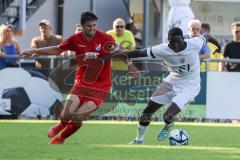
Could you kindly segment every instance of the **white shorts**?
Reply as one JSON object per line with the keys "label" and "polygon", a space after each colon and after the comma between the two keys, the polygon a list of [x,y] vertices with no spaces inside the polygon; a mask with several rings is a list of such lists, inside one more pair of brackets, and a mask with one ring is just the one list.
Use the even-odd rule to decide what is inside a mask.
{"label": "white shorts", "polygon": [[180,88],[173,88],[175,87],[171,84],[163,81],[158,87],[150,98],[150,100],[154,101],[156,103],[164,105],[168,104],[173,102],[176,103],[181,110],[185,107],[184,106],[192,101],[194,101],[194,99],[198,94],[200,90],[200,86],[183,86]]}

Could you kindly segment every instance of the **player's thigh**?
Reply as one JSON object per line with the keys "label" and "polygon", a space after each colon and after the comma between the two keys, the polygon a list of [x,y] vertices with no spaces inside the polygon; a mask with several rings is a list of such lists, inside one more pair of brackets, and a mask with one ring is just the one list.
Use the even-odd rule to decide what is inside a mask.
{"label": "player's thigh", "polygon": [[159,87],[158,87],[150,98],[150,100],[156,103],[163,105],[168,104],[170,102],[171,102],[173,95],[173,87],[170,83],[164,82],[162,82]]}
{"label": "player's thigh", "polygon": [[60,118],[61,120],[65,120],[67,121],[71,120],[74,114],[77,110],[79,108],[80,102],[79,97],[77,95],[73,94],[69,94],[66,99],[66,101],[64,105],[64,107],[61,114]]}
{"label": "player's thigh", "polygon": [[85,119],[93,112],[97,109],[97,105],[92,101],[88,101],[86,102],[85,102],[79,107],[75,113],[73,121],[83,121]]}

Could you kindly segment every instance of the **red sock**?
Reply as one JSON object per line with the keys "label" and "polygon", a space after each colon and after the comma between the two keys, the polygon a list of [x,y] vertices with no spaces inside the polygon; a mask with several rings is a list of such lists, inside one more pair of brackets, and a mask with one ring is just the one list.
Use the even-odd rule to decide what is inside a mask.
{"label": "red sock", "polygon": [[78,130],[82,125],[82,122],[81,124],[77,124],[72,122],[70,122],[66,125],[68,126],[63,130],[62,131],[60,134],[60,137],[64,139],[68,138],[70,136]]}
{"label": "red sock", "polygon": [[66,122],[61,121],[61,122],[57,124],[54,126],[54,130],[58,133],[59,132],[66,127],[68,123]]}
{"label": "red sock", "polygon": [[58,123],[64,126],[65,126],[70,122],[68,121],[60,120],[60,123]]}

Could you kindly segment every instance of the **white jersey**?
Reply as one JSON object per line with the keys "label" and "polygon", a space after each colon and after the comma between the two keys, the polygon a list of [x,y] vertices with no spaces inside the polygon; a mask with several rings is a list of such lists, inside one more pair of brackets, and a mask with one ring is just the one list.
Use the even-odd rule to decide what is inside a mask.
{"label": "white jersey", "polygon": [[174,85],[175,84],[179,84],[183,85],[186,84],[191,86],[199,84],[200,86],[200,65],[199,52],[204,44],[206,43],[206,41],[204,37],[200,36],[201,37],[197,37],[190,39],[186,39],[185,42],[187,43],[187,47],[183,50],[179,52],[176,52],[169,48],[167,43],[160,44],[149,48],[147,48],[147,53],[149,57],[156,58],[162,58],[169,67],[170,67],[171,71],[169,75],[163,80]]}

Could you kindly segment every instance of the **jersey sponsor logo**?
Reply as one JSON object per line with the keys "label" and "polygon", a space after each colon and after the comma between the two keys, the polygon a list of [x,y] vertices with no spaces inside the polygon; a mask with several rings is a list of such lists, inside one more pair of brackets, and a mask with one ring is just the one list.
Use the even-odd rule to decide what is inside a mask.
{"label": "jersey sponsor logo", "polygon": [[185,62],[185,58],[180,58],[179,61],[180,63],[184,63]]}
{"label": "jersey sponsor logo", "polygon": [[190,70],[190,65],[188,64],[184,65],[182,65],[178,67],[178,73],[181,74],[188,73]]}

